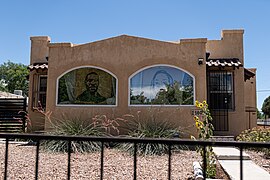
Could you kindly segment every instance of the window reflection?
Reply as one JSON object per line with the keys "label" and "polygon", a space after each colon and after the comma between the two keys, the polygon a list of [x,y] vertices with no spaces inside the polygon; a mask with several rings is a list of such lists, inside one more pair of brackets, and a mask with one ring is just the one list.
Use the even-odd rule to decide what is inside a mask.
{"label": "window reflection", "polygon": [[194,101],[193,94],[193,79],[190,75],[179,69],[171,67],[165,66],[158,66],[154,67],[151,67],[140,72],[133,76],[130,80],[130,104],[147,104],[151,105],[151,104],[186,105],[192,105]]}

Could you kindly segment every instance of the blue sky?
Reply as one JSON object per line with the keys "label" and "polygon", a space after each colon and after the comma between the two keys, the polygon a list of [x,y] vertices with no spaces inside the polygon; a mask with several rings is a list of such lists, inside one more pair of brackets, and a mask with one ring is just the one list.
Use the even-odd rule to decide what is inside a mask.
{"label": "blue sky", "polygon": [[4,0],[0,2],[0,35],[1,39],[0,48],[0,63],[10,60],[28,65],[30,56],[30,36],[45,35],[51,36],[52,42],[71,42],[75,44],[85,43],[115,36],[125,34],[167,41],[172,41],[184,38],[197,38],[220,39],[220,33],[222,29],[244,29],[244,48],[245,68],[253,67],[257,68],[257,86],[258,108],[260,109],[264,99],[270,95],[270,82],[269,78],[270,56],[270,10],[270,1],[266,0],[247,1],[243,0],[206,0],[202,1],[198,0],[173,0],[169,1],[153,0],[136,0],[131,1],[123,0],[108,1],[100,0],[93,1],[85,0],[48,0],[44,1],[30,0]]}

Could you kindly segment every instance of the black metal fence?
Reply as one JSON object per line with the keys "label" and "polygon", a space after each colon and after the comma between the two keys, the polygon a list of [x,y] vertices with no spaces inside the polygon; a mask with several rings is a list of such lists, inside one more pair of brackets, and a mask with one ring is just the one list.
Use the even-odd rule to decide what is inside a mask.
{"label": "black metal fence", "polygon": [[[48,135],[26,134],[0,134],[0,138],[5,138],[5,151],[4,174],[4,180],[6,180],[8,176],[8,160],[9,144],[10,140],[17,139],[23,139],[32,140],[36,143],[35,166],[35,179],[38,179],[39,164],[40,141],[45,140],[68,141],[68,150],[67,175],[67,179],[70,180],[71,174],[71,152],[72,154],[71,145],[71,141],[88,141],[101,142],[100,174],[100,179],[103,179],[104,167],[104,143],[134,143],[133,164],[133,180],[137,179],[137,145],[143,143],[149,143],[164,144],[169,147],[168,156],[168,179],[171,180],[171,173],[172,169],[171,165],[172,147],[174,145],[198,146],[203,147],[204,156],[203,159],[203,168],[204,176],[205,178],[206,162],[206,147],[209,146],[232,147],[233,146],[239,148],[240,152],[240,176],[241,180],[243,179],[243,149],[252,147],[259,148],[270,148],[270,143],[259,143],[241,142],[227,141],[229,142],[213,141],[199,141],[179,139],[153,139],[145,138],[146,139],[135,138],[108,137],[70,136],[62,136]],[[91,179],[91,177],[88,178]]]}

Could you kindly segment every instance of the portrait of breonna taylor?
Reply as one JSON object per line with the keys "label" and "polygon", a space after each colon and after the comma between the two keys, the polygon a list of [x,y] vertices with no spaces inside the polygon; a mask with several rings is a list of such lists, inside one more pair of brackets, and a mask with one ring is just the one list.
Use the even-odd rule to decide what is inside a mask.
{"label": "portrait of breonna taylor", "polygon": [[92,105],[116,105],[116,79],[110,74],[100,69],[92,68],[80,68],[67,73],[60,78],[58,82],[58,104],[71,104]]}

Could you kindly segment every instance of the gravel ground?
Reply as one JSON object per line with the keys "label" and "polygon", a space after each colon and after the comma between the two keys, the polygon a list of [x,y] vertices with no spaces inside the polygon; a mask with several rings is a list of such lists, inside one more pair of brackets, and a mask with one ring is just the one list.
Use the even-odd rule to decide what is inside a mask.
{"label": "gravel ground", "polygon": [[246,150],[248,151],[244,151],[250,156],[254,163],[258,165],[264,169],[268,172],[270,173],[270,159],[268,159],[264,158],[264,153],[260,152],[250,151],[252,150]]}
{"label": "gravel ground", "polygon": [[[21,179],[29,180],[34,179],[35,171],[35,160],[36,146],[23,146],[16,144],[10,144],[9,147],[8,172],[8,179],[12,180]],[[133,179],[133,157],[127,153],[119,151],[116,149],[105,149],[104,154],[104,172],[103,179],[112,180],[124,180]],[[71,179],[75,180],[92,179],[100,179],[100,153],[72,153],[71,158]],[[39,179],[44,180],[56,180],[61,179],[65,180],[67,176],[67,154],[59,153],[49,153],[41,150],[39,158]],[[147,180],[168,179],[168,156],[164,155],[165,156],[138,156],[137,167],[137,179],[143,179]],[[192,165],[193,161],[200,161],[201,159],[199,154],[194,151],[179,151],[173,152],[172,159],[172,179],[193,179],[193,170]],[[270,159],[265,159],[263,153],[246,150],[245,153],[249,154],[252,160],[261,167],[270,173]],[[4,169],[5,144],[0,143],[0,179],[3,179]],[[224,179],[228,179],[218,164],[217,166],[217,178]]]}
{"label": "gravel ground", "polygon": [[[19,146],[14,144],[10,144],[9,147],[8,172],[8,179],[14,180],[17,179],[25,179],[29,180],[34,179],[35,169],[35,152],[36,148],[33,146]],[[104,154],[104,179],[116,180],[124,180],[133,179],[133,156],[131,156],[127,153],[119,151],[115,149],[105,149]],[[100,153],[87,153],[83,154],[79,153],[72,153],[71,160],[71,179],[81,180],[86,179],[100,179]],[[45,180],[60,179],[66,179],[67,173],[67,154],[57,153],[48,153],[40,150],[39,169],[39,179]],[[143,179],[147,180],[158,179],[168,179],[167,175],[168,173],[168,156],[138,156],[137,169],[137,179]],[[200,160],[200,155],[193,151],[181,151],[177,152],[173,152],[172,159],[172,179],[193,179],[193,170],[192,165],[193,161],[197,161]],[[0,170],[1,174],[0,179],[3,179],[4,166],[5,144],[0,144],[0,163],[1,161]]]}

